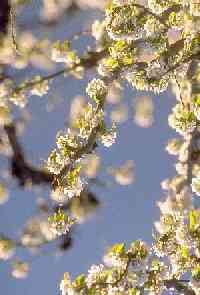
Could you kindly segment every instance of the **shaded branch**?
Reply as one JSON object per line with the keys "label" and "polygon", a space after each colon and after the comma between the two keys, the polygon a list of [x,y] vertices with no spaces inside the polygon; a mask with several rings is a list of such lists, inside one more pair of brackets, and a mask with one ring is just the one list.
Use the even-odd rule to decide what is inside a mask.
{"label": "shaded branch", "polygon": [[12,176],[18,180],[20,186],[24,186],[29,182],[30,182],[37,185],[44,184],[51,184],[53,179],[53,175],[45,171],[36,168],[29,164],[26,159],[22,148],[18,141],[17,135],[16,128],[13,124],[3,126],[8,138],[13,153],[11,157],[10,166]]}
{"label": "shaded branch", "polygon": [[11,8],[10,1],[8,0],[1,0],[0,5],[0,33],[4,35],[8,34],[7,33],[8,26],[10,13]]}
{"label": "shaded branch", "polygon": [[188,286],[184,284],[189,282],[187,280],[187,282],[185,281],[173,279],[170,280],[166,280],[164,283],[167,289],[177,289],[175,290],[182,293],[180,294],[189,295],[196,295],[196,293]]}

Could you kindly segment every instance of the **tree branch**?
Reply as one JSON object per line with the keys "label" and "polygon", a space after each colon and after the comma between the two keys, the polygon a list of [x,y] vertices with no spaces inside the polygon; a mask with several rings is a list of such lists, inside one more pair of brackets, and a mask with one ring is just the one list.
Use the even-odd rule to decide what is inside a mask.
{"label": "tree branch", "polygon": [[99,61],[108,54],[108,53],[107,49],[105,49],[99,52],[88,52],[88,55],[85,57],[80,58],[80,62],[72,66],[74,67],[68,68],[64,68],[58,71],[46,76],[41,77],[41,79],[39,79],[36,81],[30,81],[21,86],[18,86],[13,89],[13,93],[17,93],[23,90],[25,90],[41,83],[44,81],[47,81],[52,80],[52,79],[65,74],[71,74],[69,73],[75,70],[79,67],[84,67],[84,69],[90,69],[96,66]]}
{"label": "tree branch", "polygon": [[186,283],[181,280],[171,279],[172,280],[168,280],[164,281],[164,283],[167,289],[175,289],[179,292],[180,292],[185,295],[196,295],[194,291],[188,286],[183,283]]}
{"label": "tree branch", "polygon": [[36,168],[29,164],[25,158],[23,150],[18,141],[15,125],[11,124],[9,125],[4,126],[4,129],[8,137],[9,142],[13,152],[13,154],[11,157],[10,167],[12,176],[16,178],[18,181],[20,186],[24,186],[29,182],[36,185],[45,184],[51,184],[53,180],[53,175],[45,171]]}

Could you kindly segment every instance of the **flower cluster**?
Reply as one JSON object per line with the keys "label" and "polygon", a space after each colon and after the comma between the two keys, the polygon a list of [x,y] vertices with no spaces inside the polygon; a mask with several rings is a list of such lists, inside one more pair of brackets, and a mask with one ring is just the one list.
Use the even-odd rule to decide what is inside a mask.
{"label": "flower cluster", "polygon": [[[94,108],[91,104],[88,103],[81,114],[74,120],[72,128],[68,130],[68,134],[58,134],[57,139],[57,146],[58,150],[54,149],[49,156],[47,163],[47,167],[49,171],[57,176],[59,182],[59,186],[58,190],[65,195],[67,200],[75,196],[79,196],[84,187],[84,183],[80,177],[82,158],[88,154],[92,150],[95,143],[99,136],[98,134],[102,128],[104,135],[108,142],[112,141],[112,133],[106,134],[105,128],[101,127],[103,118],[103,110],[97,108],[99,107]],[[63,172],[66,168],[65,176],[62,176]],[[108,139],[109,135],[111,139]]]}
{"label": "flower cluster", "polygon": [[5,186],[1,183],[0,184],[0,204],[3,204],[8,201],[9,195],[7,190]]}
{"label": "flower cluster", "polygon": [[31,82],[33,86],[31,87],[30,94],[33,95],[39,96],[41,97],[47,94],[49,89],[49,85],[48,80],[42,80],[41,76],[36,76]]}
{"label": "flower cluster", "polygon": [[37,216],[28,220],[25,226],[20,239],[20,243],[25,247],[29,247],[33,249],[37,248],[46,243],[55,239],[56,238],[56,234],[52,232],[49,223],[47,219],[47,216]]}
{"label": "flower cluster", "polygon": [[29,264],[26,262],[18,261],[16,261],[13,263],[12,276],[18,279],[23,279],[27,277],[29,270]]}
{"label": "flower cluster", "polygon": [[94,99],[96,103],[98,103],[103,99],[104,99],[107,93],[107,88],[105,84],[102,80],[98,79],[92,79],[94,80],[90,81],[86,89],[87,94],[93,99]]}
{"label": "flower cluster", "polygon": [[68,172],[66,178],[65,176],[64,181],[66,181],[66,186],[64,186],[64,194],[67,195],[68,199],[70,199],[75,196],[79,196],[81,192],[83,189],[84,184],[80,177],[80,173],[81,167],[82,166],[78,165],[72,169]]}
{"label": "flower cluster", "polygon": [[53,215],[49,216],[48,221],[51,229],[53,233],[54,233],[57,235],[62,235],[67,233],[70,229],[73,224],[74,224],[75,220],[66,215],[62,209],[59,209],[58,212],[54,213]]}
{"label": "flower cluster", "polygon": [[136,97],[133,104],[134,112],[134,121],[138,126],[146,128],[152,125],[154,120],[153,114],[154,108],[153,102],[150,96],[140,96],[140,97]]}
{"label": "flower cluster", "polygon": [[[109,35],[104,40],[104,47],[108,49],[107,55],[99,62],[98,71],[104,81],[109,80],[117,72],[121,80],[126,80],[138,90],[152,91],[158,93],[165,91],[168,85],[172,85],[176,96],[177,102],[168,118],[169,125],[182,137],[169,140],[166,149],[171,155],[177,156],[177,162],[175,166],[177,175],[162,182],[162,187],[165,192],[165,199],[157,202],[160,212],[160,220],[155,222],[154,240],[152,246],[148,247],[141,241],[133,242],[127,251],[124,244],[118,244],[110,248],[108,252],[104,257],[104,264],[94,265],[89,269],[88,274],[80,276],[73,282],[67,277],[61,283],[62,294],[107,294],[111,295],[150,294],[162,294],[172,289],[178,292],[199,294],[200,278],[200,242],[199,238],[200,230],[200,212],[193,202],[193,192],[200,196],[200,134],[200,126],[199,122],[200,114],[199,83],[199,46],[200,42],[199,33],[199,3],[194,1],[166,0],[167,1],[151,0],[147,1],[146,7],[134,0],[113,0],[107,7],[102,29],[99,34],[99,41],[105,33]],[[140,125],[144,127],[153,123],[153,104],[151,99],[139,98],[134,105],[135,109],[134,120]],[[101,101],[99,96],[104,98],[107,92],[102,80],[93,79],[86,90],[89,95],[98,105]],[[130,165],[117,169],[112,169],[111,172],[120,184],[129,184],[133,179]],[[116,136],[115,132],[109,133],[102,118],[101,129],[97,136],[107,147],[114,142]],[[144,49],[151,53],[151,57],[144,57]]]}
{"label": "flower cluster", "polygon": [[[137,290],[148,290],[148,284],[152,283],[151,286],[153,292],[163,287],[160,279],[165,275],[165,268],[162,262],[160,262],[152,257],[152,259],[149,258],[149,251],[145,244],[141,241],[136,241],[130,245],[127,251],[124,244],[116,244],[110,249],[104,258],[105,264],[93,265],[90,268],[87,275],[78,276],[73,283],[70,279],[68,274],[64,274],[64,277],[60,285],[61,295],[70,294],[89,294],[93,292],[95,294],[124,294],[128,295],[137,293]],[[148,260],[148,268],[146,264]]]}
{"label": "flower cluster", "polygon": [[1,236],[0,239],[0,259],[5,260],[9,259],[14,255],[15,251],[15,245],[12,240],[10,240]]}
{"label": "flower cluster", "polygon": [[[169,85],[173,86],[177,101],[168,120],[169,124],[182,137],[169,140],[166,150],[177,157],[175,177],[162,181],[162,187],[165,192],[165,199],[157,202],[160,212],[160,220],[156,221],[153,245],[149,248],[143,241],[135,241],[127,249],[123,243],[112,246],[104,257],[104,264],[92,265],[87,274],[78,276],[73,282],[66,273],[59,287],[62,295],[76,294],[115,295],[162,294],[172,289],[187,294],[199,294],[200,286],[200,210],[193,201],[194,195],[200,195],[200,70],[199,56],[200,52],[200,2],[196,0],[147,0],[144,5],[134,0],[112,0],[106,8],[104,20],[93,23],[92,34],[96,40],[96,50],[93,52],[88,49],[80,59],[68,41],[52,43],[48,66],[63,62],[63,68],[57,72],[45,77],[37,76],[29,81],[24,81],[17,86],[10,78],[2,80],[0,86],[0,125],[10,124],[12,104],[22,107],[26,106],[30,95],[42,96],[48,93],[50,81],[55,77],[69,73],[77,77],[82,73],[83,68],[92,68],[98,65],[97,71],[101,77],[92,79],[86,87],[86,92],[92,102],[87,102],[79,97],[71,108],[69,127],[66,131],[57,135],[55,149],[50,153],[46,165],[48,171],[53,180],[51,198],[64,207],[54,208],[53,213],[47,220],[47,215],[30,220],[25,227],[20,240],[21,245],[34,248],[69,232],[75,220],[64,212],[66,207],[82,220],[87,209],[81,203],[88,204],[89,196],[85,187],[84,175],[90,178],[95,178],[100,160],[93,154],[99,142],[109,148],[116,140],[116,126],[114,122],[111,129],[107,128],[105,117],[105,104],[108,100],[115,102],[120,100],[123,80],[127,81],[137,90],[159,93],[165,91]],[[10,59],[14,67],[21,69],[36,62],[37,57],[49,58],[49,42],[36,42],[32,35],[19,36],[19,54],[14,53],[8,37],[3,40],[0,50],[0,64],[11,64]],[[151,98],[144,96],[134,101],[134,120],[138,125],[146,127],[152,124],[154,106]],[[110,170],[116,181],[123,185],[128,185],[134,180],[133,163],[129,161],[117,169]],[[0,240],[0,258],[4,260],[11,258],[15,250],[15,243],[2,236]],[[43,1],[49,13],[60,15],[58,7],[67,8],[73,3],[69,1]],[[24,278],[30,269],[26,262],[17,261],[13,266],[12,275],[18,278]],[[8,195],[2,184],[0,191],[1,202],[5,201]],[[119,112],[114,114],[113,118],[123,119]]]}
{"label": "flower cluster", "polygon": [[109,171],[111,175],[113,175],[117,183],[119,183],[121,185],[131,185],[129,184],[133,183],[135,177],[134,176],[134,165],[133,161],[130,160],[128,161],[119,167],[115,168],[110,168]]}
{"label": "flower cluster", "polygon": [[42,78],[41,76],[37,75],[32,80],[28,81],[23,81],[16,89],[13,81],[9,79],[5,79],[5,81],[1,84],[0,85],[0,104],[1,108],[6,108],[10,111],[10,106],[9,104],[10,102],[15,105],[21,108],[23,108],[27,105],[28,101],[28,97],[32,95],[40,96],[41,97],[47,94],[49,89],[49,81]]}
{"label": "flower cluster", "polygon": [[102,133],[100,137],[100,141],[102,142],[105,147],[109,147],[113,145],[115,143],[117,135],[116,132],[116,126],[114,123],[112,127],[110,130],[106,130],[103,132]]}
{"label": "flower cluster", "polygon": [[79,63],[79,59],[75,51],[70,48],[70,44],[68,40],[67,40],[63,42],[57,41],[53,44],[52,48],[51,57],[52,61],[59,63],[65,63],[67,66],[72,67],[74,64]]}

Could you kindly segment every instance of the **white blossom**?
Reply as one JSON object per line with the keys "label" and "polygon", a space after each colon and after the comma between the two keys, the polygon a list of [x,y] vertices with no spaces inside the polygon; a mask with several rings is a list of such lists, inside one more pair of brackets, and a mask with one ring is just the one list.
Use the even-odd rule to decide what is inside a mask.
{"label": "white blossom", "polygon": [[41,97],[47,94],[49,89],[49,84],[47,80],[46,80],[39,82],[40,80],[40,76],[38,76],[34,81],[39,83],[37,83],[35,84],[30,91],[30,94],[33,95],[39,96]]}
{"label": "white blossom", "polygon": [[198,177],[192,179],[192,185],[191,183],[192,189],[192,191],[199,196],[200,196],[200,178]]}
{"label": "white blossom", "polygon": [[29,268],[30,268],[28,263],[19,261],[15,261],[17,262],[14,262],[12,272],[12,276],[18,279],[22,279],[26,278],[29,272]]}
{"label": "white blossom", "polygon": [[0,183],[0,205],[1,205],[7,202],[9,198],[9,196],[8,192],[6,188],[3,184]]}
{"label": "white blossom", "polygon": [[14,104],[22,108],[24,108],[27,104],[28,103],[27,94],[25,91],[19,91],[21,92],[13,93],[9,98],[9,100]]}
{"label": "white blossom", "polygon": [[68,199],[70,199],[76,196],[79,196],[81,192],[82,192],[85,185],[85,182],[79,177],[77,177],[73,183],[72,185],[68,185],[64,187],[64,195],[67,196]]}
{"label": "white blossom", "polygon": [[94,79],[89,82],[87,87],[86,90],[87,94],[96,101],[101,100],[103,98],[104,98],[107,93],[107,87],[104,82],[103,80],[99,79]]}
{"label": "white blossom", "polygon": [[113,175],[117,183],[119,183],[121,185],[130,185],[134,180],[134,169],[133,171],[134,165],[132,160],[128,161],[123,165],[122,166],[115,169],[114,168],[110,168],[109,170],[111,174],[112,175]]}
{"label": "white blossom", "polygon": [[86,280],[87,286],[90,287],[98,281],[101,277],[102,272],[104,269],[104,265],[102,264],[98,265],[92,265],[88,271],[88,274]]}
{"label": "white blossom", "polygon": [[113,145],[115,143],[117,136],[115,125],[111,130],[107,131],[103,134],[100,137],[100,139],[102,143],[105,147],[109,147]]}
{"label": "white blossom", "polygon": [[2,238],[0,238],[0,259],[4,260],[8,260],[8,259],[12,258],[13,254],[14,256],[15,251],[15,247],[14,243],[10,240]]}

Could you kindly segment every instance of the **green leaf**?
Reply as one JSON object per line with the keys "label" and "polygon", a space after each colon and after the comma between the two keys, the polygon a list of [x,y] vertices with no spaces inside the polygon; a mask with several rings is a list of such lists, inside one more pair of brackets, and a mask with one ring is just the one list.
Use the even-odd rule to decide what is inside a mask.
{"label": "green leaf", "polygon": [[200,280],[200,265],[197,265],[192,271],[192,277],[197,280]]}
{"label": "green leaf", "polygon": [[160,261],[158,259],[154,259],[151,264],[152,264],[151,267],[152,270],[157,272],[158,271],[160,270]]}
{"label": "green leaf", "polygon": [[129,291],[129,295],[136,295],[137,294],[137,290],[135,288],[131,288]]}
{"label": "green leaf", "polygon": [[190,254],[189,249],[187,246],[182,246],[180,251],[182,256],[182,257],[186,259],[189,258]]}
{"label": "green leaf", "polygon": [[120,244],[116,244],[109,250],[112,252],[119,255],[124,254],[125,250],[125,244],[123,243],[118,243]]}
{"label": "green leaf", "polygon": [[189,229],[192,233],[193,232],[198,228],[199,224],[199,212],[196,210],[191,210],[189,214]]}
{"label": "green leaf", "polygon": [[75,280],[74,284],[76,288],[81,289],[85,287],[85,276],[82,274],[78,276]]}

